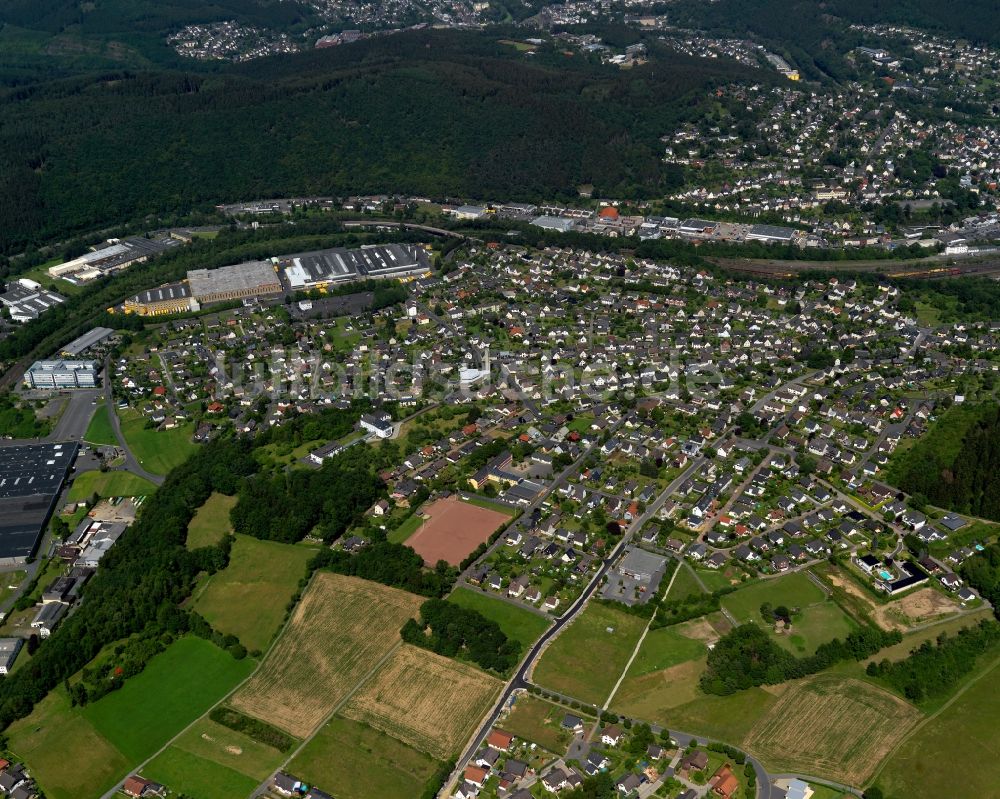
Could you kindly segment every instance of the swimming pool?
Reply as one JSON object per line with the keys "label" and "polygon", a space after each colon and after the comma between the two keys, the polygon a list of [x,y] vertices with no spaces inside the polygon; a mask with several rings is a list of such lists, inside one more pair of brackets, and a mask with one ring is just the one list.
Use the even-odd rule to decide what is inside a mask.
{"label": "swimming pool", "polygon": [[885,569],[879,569],[877,573],[882,580],[889,581],[893,579],[893,574]]}

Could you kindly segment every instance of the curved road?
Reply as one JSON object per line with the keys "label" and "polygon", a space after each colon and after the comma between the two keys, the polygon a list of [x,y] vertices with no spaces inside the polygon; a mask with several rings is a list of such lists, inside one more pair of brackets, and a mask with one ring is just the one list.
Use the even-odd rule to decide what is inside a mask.
{"label": "curved road", "polygon": [[121,428],[120,420],[114,406],[111,387],[110,364],[107,358],[104,364],[104,388],[105,404],[107,408],[111,426],[120,447],[124,451],[125,463],[125,469],[159,486],[163,483],[165,478],[160,475],[156,475],[145,470],[130,450]]}

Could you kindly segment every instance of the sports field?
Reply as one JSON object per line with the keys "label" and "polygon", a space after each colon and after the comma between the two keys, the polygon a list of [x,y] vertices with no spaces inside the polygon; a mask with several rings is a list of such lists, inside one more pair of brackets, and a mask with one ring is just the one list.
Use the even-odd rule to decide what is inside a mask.
{"label": "sports field", "polygon": [[541,636],[550,625],[549,620],[540,615],[493,597],[481,591],[460,587],[449,596],[448,600],[463,607],[477,611],[487,618],[497,623],[508,638],[518,641],[522,647],[522,653],[526,652]]}
{"label": "sports field", "polygon": [[403,645],[349,701],[341,711],[343,716],[366,724],[442,760],[455,755],[489,708],[503,687],[501,681],[472,666],[408,645]]}
{"label": "sports field", "polygon": [[192,721],[206,711],[253,671],[256,662],[250,659],[236,661],[226,652],[201,638],[186,637],[176,641],[164,652],[154,657],[140,674],[126,681],[122,688],[83,708],[81,713],[95,728],[132,761],[138,762],[149,756]]}
{"label": "sports field", "polygon": [[131,452],[145,469],[154,474],[165,475],[182,463],[196,450],[198,445],[192,441],[193,423],[187,422],[173,429],[160,431],[145,427],[146,418],[136,411],[128,410],[121,414],[121,429]]}
{"label": "sports field", "polygon": [[155,492],[156,486],[143,478],[125,471],[114,471],[102,472],[95,470],[81,473],[75,477],[68,494],[68,502],[79,502],[86,501],[95,493],[102,497],[125,496],[147,496]]}
{"label": "sports field", "polygon": [[480,507],[453,496],[434,502],[424,510],[428,518],[418,530],[407,538],[406,543],[422,556],[426,565],[433,566],[441,559],[456,566],[482,543],[486,542],[495,531],[510,519],[507,515],[496,510]]}
{"label": "sports field", "polygon": [[803,773],[861,787],[881,761],[921,717],[920,712],[901,699],[869,683],[828,674],[824,674],[791,684],[781,697],[751,729],[743,745],[759,757],[770,770]]}
{"label": "sports field", "polygon": [[436,770],[437,764],[430,756],[361,723],[336,716],[321,728],[289,765],[288,770],[305,781],[335,794],[340,799],[410,799],[421,796],[424,786]]}
{"label": "sports field", "polygon": [[647,622],[643,619],[591,601],[582,613],[552,641],[534,668],[533,679],[539,685],[596,705],[602,705],[624,669]]}
{"label": "sports field", "polygon": [[261,668],[235,694],[230,702],[237,710],[265,721],[297,737],[304,738],[313,732],[331,712],[400,642],[399,630],[407,619],[414,617],[423,601],[421,597],[365,580],[319,571],[295,609],[289,624],[267,656]]}
{"label": "sports field", "polygon": [[186,545],[188,549],[196,549],[200,547],[216,545],[228,533],[232,532],[229,513],[237,502],[237,498],[214,492],[204,504],[198,509],[188,526]]}
{"label": "sports field", "polygon": [[894,752],[875,781],[888,797],[945,796],[955,795],[957,784],[961,795],[982,797],[995,795],[1000,784],[1000,737],[997,733],[997,719],[1000,714],[1000,693],[997,689],[997,680],[1000,675],[1000,663],[996,662],[937,715],[921,727]]}
{"label": "sports field", "polygon": [[199,591],[192,607],[202,615],[220,632],[237,636],[249,651],[265,651],[284,620],[287,605],[306,573],[306,565],[317,550],[307,547],[260,540],[239,534],[235,539],[227,567],[211,576]]}

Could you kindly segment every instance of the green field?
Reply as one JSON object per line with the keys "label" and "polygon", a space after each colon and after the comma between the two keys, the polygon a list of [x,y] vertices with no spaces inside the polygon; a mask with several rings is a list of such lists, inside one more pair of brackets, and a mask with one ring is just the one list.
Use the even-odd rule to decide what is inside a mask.
{"label": "green field", "polygon": [[698,569],[695,572],[708,591],[713,592],[725,588],[729,588],[732,584],[731,580],[726,575],[722,570]]}
{"label": "green field", "polygon": [[975,682],[968,683],[963,692],[905,740],[890,758],[874,781],[890,799],[906,797],[956,795],[956,775],[961,775],[959,796],[994,796],[1000,782],[1000,741],[996,729],[996,720],[1000,710],[1000,692],[997,687],[999,661],[994,661]]}
{"label": "green field", "polygon": [[68,502],[81,502],[86,500],[95,493],[102,497],[125,496],[149,496],[156,490],[156,486],[143,478],[124,471],[87,471],[76,476],[68,494]]}
{"label": "green field", "polygon": [[699,658],[706,655],[706,646],[702,641],[682,635],[678,630],[678,625],[649,631],[629,671],[629,677],[637,676],[665,669],[681,663]]}
{"label": "green field", "polygon": [[722,605],[740,622],[755,621],[761,623],[759,609],[763,603],[768,602],[773,606],[784,605],[790,609],[801,608],[825,601],[826,594],[803,572],[793,572],[776,578],[762,581],[736,591],[722,598]]}
{"label": "green field", "polygon": [[[762,688],[752,688],[729,696],[701,695],[696,699],[673,708],[670,712],[670,723],[679,729],[716,738],[731,743],[739,744],[758,720],[777,700],[776,693]],[[651,717],[648,721],[657,721]]]}
{"label": "green field", "polygon": [[19,759],[23,759],[49,799],[76,799],[101,795],[125,775],[131,763],[71,705],[65,690],[61,687],[54,690],[37,705],[29,716],[14,723],[8,730],[10,751]]}
{"label": "green field", "polygon": [[283,760],[285,756],[273,747],[260,743],[245,735],[215,722],[208,718],[202,718],[172,742],[171,747],[185,752],[250,777],[257,783],[266,779]]}
{"label": "green field", "polygon": [[463,607],[473,609],[497,623],[508,637],[519,642],[522,647],[522,653],[526,652],[541,636],[550,625],[549,621],[540,615],[492,597],[482,592],[465,588],[458,588],[447,599]]}
{"label": "green field", "polygon": [[181,795],[195,799],[215,799],[219,797],[248,797],[261,782],[236,771],[173,746],[170,746],[145,766],[142,771],[142,776],[167,786],[174,795]]}
{"label": "green field", "polygon": [[535,743],[549,751],[562,755],[573,737],[571,732],[562,729],[560,725],[565,715],[570,712],[579,717],[585,717],[577,710],[570,711],[545,700],[529,695],[523,694],[518,696],[507,717],[500,722],[498,726],[521,739]]}
{"label": "green field", "polygon": [[576,699],[598,705],[602,705],[623,671],[647,622],[643,619],[591,601],[586,608],[548,647],[534,669],[534,680],[540,685],[570,696]]}
{"label": "green field", "polygon": [[682,562],[678,567],[669,591],[665,598],[671,600],[678,600],[690,596],[699,596],[704,594],[704,590],[698,580],[691,568],[686,562]]}
{"label": "green field", "polygon": [[237,498],[214,492],[194,516],[188,526],[186,545],[188,549],[195,549],[200,547],[216,545],[228,533],[232,532],[229,513],[237,502]]}
{"label": "green field", "polygon": [[299,778],[343,799],[412,799],[421,795],[424,787],[437,768],[436,760],[364,724],[334,716],[288,765],[288,770]]}
{"label": "green field", "polygon": [[83,708],[80,712],[93,727],[133,762],[141,762],[207,710],[250,674],[256,664],[250,658],[237,662],[229,654],[201,638],[186,637],[176,641],[164,652],[154,657],[140,674],[126,681],[122,688]]}
{"label": "green field", "polygon": [[146,419],[138,412],[130,410],[121,414],[121,424],[122,432],[133,455],[146,470],[154,474],[165,475],[182,463],[196,450],[198,445],[192,441],[194,426],[190,421],[171,430],[159,431],[145,428]]}
{"label": "green field", "polygon": [[409,517],[398,527],[394,530],[390,531],[387,536],[388,540],[393,543],[403,543],[419,529],[424,522],[423,518],[416,514],[414,514]]}
{"label": "green field", "polygon": [[471,496],[470,498],[461,500],[472,505],[501,513],[510,516],[514,516],[516,511],[501,503],[493,502],[487,499]]}
{"label": "green field", "polygon": [[307,547],[260,540],[247,536],[237,535],[233,545],[228,566],[210,577],[197,594],[193,607],[220,632],[237,636],[247,649],[265,651],[284,620],[286,607],[306,573],[306,565],[317,550]]}
{"label": "green field", "polygon": [[95,445],[117,445],[118,442],[111,425],[108,408],[106,404],[101,404],[96,410],[89,424],[84,436],[84,440]]}

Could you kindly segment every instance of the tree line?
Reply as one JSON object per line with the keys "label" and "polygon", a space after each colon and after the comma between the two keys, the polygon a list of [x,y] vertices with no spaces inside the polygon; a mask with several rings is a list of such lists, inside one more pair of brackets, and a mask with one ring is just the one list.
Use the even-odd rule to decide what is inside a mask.
{"label": "tree line", "polygon": [[400,630],[403,641],[451,658],[465,656],[483,668],[503,674],[517,666],[520,655],[520,645],[505,635],[496,622],[489,619],[476,610],[463,607],[443,599],[430,599],[421,606],[419,620],[410,618]]}

